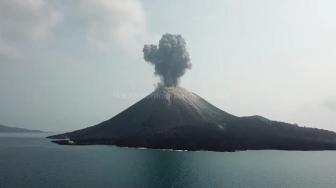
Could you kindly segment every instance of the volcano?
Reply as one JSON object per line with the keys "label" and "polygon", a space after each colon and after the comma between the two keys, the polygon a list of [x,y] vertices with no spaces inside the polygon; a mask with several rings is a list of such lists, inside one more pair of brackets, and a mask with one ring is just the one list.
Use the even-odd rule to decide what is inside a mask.
{"label": "volcano", "polygon": [[194,93],[190,92],[180,86],[172,87],[160,86],[153,92],[138,102],[112,118],[97,125],[79,130],[49,137],[59,144],[76,144],[80,145],[99,144],[133,147],[139,147],[184,150],[203,150],[222,151],[274,149],[285,150],[336,150],[336,133],[321,129],[300,127],[296,125],[270,120],[260,116],[238,117],[228,113],[216,107]]}
{"label": "volcano", "polygon": [[336,133],[325,130],[300,127],[296,125],[270,120],[260,116],[240,117],[230,114],[216,107],[197,95],[179,86],[180,77],[184,75],[187,69],[191,69],[190,57],[186,47],[186,43],[181,35],[164,34],[157,45],[145,45],[143,49],[144,59],[155,67],[155,75],[160,76],[161,82],[154,92],[114,117],[97,125],[80,130],[48,137],[56,140],[52,141],[61,144],[76,144],[80,145],[95,144],[108,144],[120,146],[186,150],[200,150],[229,151],[253,149],[312,150],[336,150]]}

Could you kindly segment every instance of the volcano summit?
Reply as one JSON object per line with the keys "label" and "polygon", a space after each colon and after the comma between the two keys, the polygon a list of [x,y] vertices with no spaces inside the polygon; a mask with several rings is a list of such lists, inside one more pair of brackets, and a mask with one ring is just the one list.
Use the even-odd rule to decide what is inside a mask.
{"label": "volcano summit", "polygon": [[155,65],[155,74],[160,76],[162,83],[150,94],[138,102],[112,118],[97,125],[79,130],[58,135],[50,136],[56,143],[85,145],[90,144],[108,144],[120,146],[188,150],[200,150],[229,151],[253,149],[310,150],[336,150],[336,133],[330,131],[312,128],[306,128],[291,124],[269,120],[260,116],[238,117],[230,114],[216,107],[197,95],[179,86],[179,79],[191,66],[189,54],[186,49],[186,43],[180,35],[164,34],[158,45],[145,45],[143,50],[145,60]]}

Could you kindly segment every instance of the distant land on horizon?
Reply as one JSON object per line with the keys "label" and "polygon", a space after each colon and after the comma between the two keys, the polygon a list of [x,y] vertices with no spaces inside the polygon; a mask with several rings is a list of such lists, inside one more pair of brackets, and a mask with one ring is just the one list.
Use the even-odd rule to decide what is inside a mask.
{"label": "distant land on horizon", "polygon": [[36,130],[32,130],[24,128],[14,127],[7,126],[3,125],[0,124],[0,133],[44,133],[47,131]]}

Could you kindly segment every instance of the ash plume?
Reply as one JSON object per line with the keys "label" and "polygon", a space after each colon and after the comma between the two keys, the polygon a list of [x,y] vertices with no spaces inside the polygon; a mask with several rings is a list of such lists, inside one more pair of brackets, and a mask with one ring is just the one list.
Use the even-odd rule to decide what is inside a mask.
{"label": "ash plume", "polygon": [[160,40],[158,46],[153,44],[149,45],[145,45],[143,49],[144,57],[145,61],[149,62],[155,66],[155,75],[159,75],[163,84],[168,87],[177,86],[179,82],[179,78],[185,74],[186,69],[191,69],[190,57],[188,52],[186,48],[186,43],[184,39],[183,39],[181,35],[165,34]]}

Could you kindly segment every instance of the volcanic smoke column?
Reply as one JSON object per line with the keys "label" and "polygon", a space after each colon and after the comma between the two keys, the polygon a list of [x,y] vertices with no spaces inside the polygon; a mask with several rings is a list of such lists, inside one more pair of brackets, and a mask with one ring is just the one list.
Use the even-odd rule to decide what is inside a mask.
{"label": "volcanic smoke column", "polygon": [[159,75],[163,84],[168,87],[177,86],[179,81],[179,78],[185,74],[186,69],[191,69],[190,57],[188,52],[186,48],[186,43],[182,36],[180,35],[164,34],[159,42],[159,45],[145,45],[143,49],[144,57],[145,61],[149,62],[155,66],[155,75]]}

